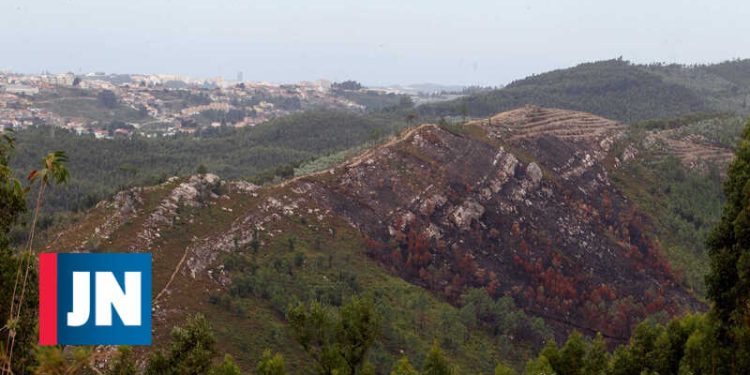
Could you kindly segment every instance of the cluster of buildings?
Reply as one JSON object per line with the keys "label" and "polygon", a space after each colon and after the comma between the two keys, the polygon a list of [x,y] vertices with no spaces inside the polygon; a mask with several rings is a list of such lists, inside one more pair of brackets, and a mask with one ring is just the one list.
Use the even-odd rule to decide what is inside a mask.
{"label": "cluster of buildings", "polygon": [[[109,75],[102,73],[76,75],[72,73],[31,75],[0,72],[0,130],[8,128],[21,129],[31,126],[52,126],[69,129],[77,134],[106,138],[139,134],[148,137],[174,135],[180,133],[193,133],[204,128],[227,126],[236,127],[252,126],[295,111],[319,107],[364,110],[363,106],[336,95],[331,89],[331,82],[317,81],[283,85],[267,83],[232,82],[221,79],[198,80],[172,75]],[[110,99],[102,97],[105,92]]]}
{"label": "cluster of buildings", "polygon": [[30,101],[26,98],[26,93],[34,91],[12,86],[9,91],[4,92],[0,92],[0,129],[8,128],[21,129],[30,126],[45,124],[51,124],[54,126],[59,126],[64,123],[63,119],[53,112],[46,109],[34,107],[30,105]]}

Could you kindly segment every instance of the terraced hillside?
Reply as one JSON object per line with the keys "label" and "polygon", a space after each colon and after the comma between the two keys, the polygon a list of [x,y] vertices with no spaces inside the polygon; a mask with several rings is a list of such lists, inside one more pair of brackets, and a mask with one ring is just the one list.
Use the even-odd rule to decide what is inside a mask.
{"label": "terraced hillside", "polygon": [[[504,130],[507,134],[502,134],[501,138],[514,141],[542,136],[553,136],[561,139],[574,141],[587,140],[597,140],[613,133],[623,130],[621,125],[617,122],[587,113],[556,109],[544,109],[533,106],[527,106],[490,117],[487,122],[496,134],[500,134]],[[481,121],[473,123],[481,124]]]}
{"label": "terraced hillside", "polygon": [[718,166],[724,171],[734,157],[733,150],[729,148],[711,144],[701,137],[694,135],[683,137],[674,137],[671,131],[663,131],[649,135],[648,141],[661,142],[668,154],[673,155],[680,159],[684,166],[691,169],[698,168],[706,169],[707,165]]}
{"label": "terraced hillside", "polygon": [[722,187],[729,162],[733,159],[736,145],[747,121],[741,116],[733,116],[722,114],[703,114],[699,116],[690,116],[639,123],[630,125],[621,140],[616,143],[612,163],[620,166],[612,171],[611,177],[616,186],[648,215],[657,226],[661,245],[665,250],[665,255],[677,273],[699,294],[705,294],[704,276],[710,267],[705,245],[709,232],[719,220],[724,202]]}
{"label": "terraced hillside", "polygon": [[[284,311],[297,301],[317,300],[336,306],[351,295],[372,295],[385,318],[382,335],[371,357],[385,371],[402,352],[417,356],[437,339],[464,370],[489,372],[501,358],[520,366],[534,349],[552,337],[563,338],[573,329],[589,334],[601,332],[613,342],[626,340],[633,325],[652,314],[676,315],[704,307],[666,261],[654,223],[608,177],[627,159],[615,145],[626,139],[625,126],[590,114],[554,109],[525,107],[462,126],[423,125],[334,168],[263,188],[244,182],[226,182],[211,174],[171,180],[155,187],[130,189],[99,205],[82,220],[52,239],[49,250],[109,251],[151,251],[154,255],[155,330],[157,343],[162,342],[170,327],[191,312],[204,311],[216,326],[220,342],[247,367],[252,366],[266,346],[285,354],[293,368],[303,370],[307,356],[285,327]],[[478,310],[478,300],[491,297],[497,315]]]}

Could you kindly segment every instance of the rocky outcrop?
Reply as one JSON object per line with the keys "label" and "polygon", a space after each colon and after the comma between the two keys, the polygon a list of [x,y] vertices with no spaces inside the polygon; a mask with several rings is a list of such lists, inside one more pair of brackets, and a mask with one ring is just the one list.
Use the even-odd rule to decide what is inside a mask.
{"label": "rocky outcrop", "polygon": [[451,221],[459,228],[463,230],[468,230],[473,222],[478,222],[483,215],[484,215],[485,209],[482,205],[471,199],[467,199],[464,203],[457,207],[453,211],[450,215]]}
{"label": "rocky outcrop", "polygon": [[[212,174],[190,176],[185,182],[180,183],[167,194],[145,220],[140,232],[136,236],[136,240],[130,247],[130,251],[143,251],[147,249],[153,250],[152,243],[161,236],[160,232],[162,227],[174,226],[176,220],[180,220],[178,209],[182,207],[201,207],[209,204],[210,200],[218,198],[223,181],[217,176]],[[190,220],[189,216],[183,219]]]}
{"label": "rocky outcrop", "polygon": [[532,162],[527,165],[526,172],[525,170],[527,176],[530,181],[532,186],[538,186],[541,182],[543,175],[541,168],[534,162]]}
{"label": "rocky outcrop", "polygon": [[[356,161],[336,168],[325,179],[312,176],[294,181],[312,185],[307,203],[322,207],[343,218],[368,237],[383,244],[400,243],[402,249],[412,246],[409,238],[428,238],[431,261],[427,265],[406,263],[395,266],[405,278],[420,285],[429,286],[457,301],[464,287],[488,287],[495,296],[510,295],[530,313],[544,317],[563,334],[573,328],[590,333],[599,331],[612,338],[626,338],[630,325],[620,317],[632,316],[634,321],[660,310],[672,315],[701,306],[679,283],[666,265],[648,220],[611,184],[603,160],[608,157],[614,143],[623,136],[623,127],[616,122],[577,112],[529,107],[493,117],[492,126],[482,121],[470,126],[486,130],[486,139],[447,131],[433,125],[424,125],[408,133],[399,140],[368,152]],[[371,255],[385,263],[393,262],[386,244],[371,250]]]}

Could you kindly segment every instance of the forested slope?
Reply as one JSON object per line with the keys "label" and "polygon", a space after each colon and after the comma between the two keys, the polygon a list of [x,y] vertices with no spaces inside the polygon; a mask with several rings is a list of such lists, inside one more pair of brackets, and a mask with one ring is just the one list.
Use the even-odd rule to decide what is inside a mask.
{"label": "forested slope", "polygon": [[439,116],[463,116],[481,117],[528,104],[568,109],[581,110],[628,123],[657,118],[668,118],[698,112],[711,111],[747,113],[747,98],[750,93],[750,66],[746,60],[733,61],[712,65],[689,66],[656,64],[640,65],[618,59],[581,64],[571,68],[558,70],[531,76],[511,83],[504,88],[468,96],[447,102],[428,104],[420,107],[421,114]]}
{"label": "forested slope", "polygon": [[366,116],[341,111],[315,110],[287,116],[250,128],[236,130],[230,128],[204,133],[199,137],[189,135],[163,138],[125,137],[108,140],[101,140],[77,135],[58,129],[52,132],[49,127],[30,128],[16,133],[17,142],[11,165],[18,171],[30,171],[48,150],[62,150],[68,154],[72,173],[69,184],[51,193],[46,202],[47,209],[53,211],[76,211],[90,207],[97,202],[126,187],[158,183],[172,176],[182,176],[194,173],[202,166],[207,170],[230,178],[265,180],[293,175],[293,168],[302,162],[369,142],[374,142],[405,126],[403,122],[386,117]]}

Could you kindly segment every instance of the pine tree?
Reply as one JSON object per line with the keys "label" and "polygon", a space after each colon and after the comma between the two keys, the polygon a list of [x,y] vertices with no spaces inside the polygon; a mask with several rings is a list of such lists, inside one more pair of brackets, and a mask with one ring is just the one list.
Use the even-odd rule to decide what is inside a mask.
{"label": "pine tree", "polygon": [[395,363],[391,372],[390,375],[420,375],[414,368],[411,364],[408,358],[404,356]]}
{"label": "pine tree", "polygon": [[352,374],[357,373],[361,370],[369,350],[374,343],[380,332],[381,325],[379,316],[371,300],[355,297],[339,309],[339,321],[337,329],[337,345]]}
{"label": "pine tree", "polygon": [[716,321],[715,339],[719,342],[715,349],[715,373],[720,375],[750,373],[750,271],[750,205],[750,121],[745,129],[742,139],[736,152],[736,157],[729,169],[728,176],[724,184],[724,190],[726,201],[720,222],[711,233],[707,243],[711,260],[711,267],[706,279],[708,298],[713,302],[711,313]]}
{"label": "pine tree", "polygon": [[556,375],[549,360],[545,355],[541,355],[535,359],[528,361],[525,371],[525,375]]}
{"label": "pine tree", "polygon": [[376,375],[377,371],[375,367],[371,362],[367,361],[361,366],[361,370],[357,373],[360,375]]}
{"label": "pine tree", "polygon": [[454,374],[454,370],[443,353],[437,341],[435,340],[424,361],[422,375],[450,375]]}
{"label": "pine tree", "polygon": [[132,348],[125,346],[120,346],[118,350],[117,356],[112,361],[107,372],[108,375],[133,375],[137,374],[135,364],[133,358]]}
{"label": "pine tree", "polygon": [[286,375],[285,364],[284,357],[280,354],[274,354],[267,348],[263,353],[263,354],[256,368],[256,373],[259,375]]}
{"label": "pine tree", "polygon": [[287,315],[287,319],[296,339],[316,363],[318,374],[331,374],[337,371],[341,374],[356,374],[362,371],[368,352],[380,332],[380,317],[371,301],[363,298],[354,297],[339,309],[335,309],[317,302],[313,302],[308,305],[301,304],[290,309]]}
{"label": "pine tree", "polygon": [[[215,366],[209,371],[209,375],[241,375],[241,371],[235,362],[233,357],[227,354],[222,362]],[[282,375],[285,373],[281,373]]]}
{"label": "pine tree", "polygon": [[608,372],[609,362],[609,354],[603,336],[598,332],[588,349],[583,362],[583,367],[581,371],[581,375],[596,375],[605,374]]}
{"label": "pine tree", "polygon": [[516,375],[516,372],[511,368],[504,364],[500,363],[495,367],[494,371],[494,375]]}
{"label": "pine tree", "polygon": [[555,340],[551,340],[547,342],[547,343],[540,353],[540,357],[544,357],[544,361],[543,359],[542,362],[546,362],[550,365],[551,369],[557,369],[561,360],[560,356],[560,352]]}
{"label": "pine tree", "polygon": [[145,374],[154,375],[197,375],[207,373],[211,366],[212,360],[216,353],[214,337],[208,322],[204,316],[199,314],[189,319],[185,327],[176,327],[172,332],[172,340],[166,351],[158,351],[152,354]]}
{"label": "pine tree", "polygon": [[[71,354],[63,353],[62,347],[42,347],[40,346],[36,348],[35,353],[37,359],[38,365],[33,368],[33,373],[39,375],[81,374],[86,375],[95,373],[94,358],[93,352],[91,347],[74,347]],[[21,373],[30,373],[30,369],[26,369]]]}
{"label": "pine tree", "polygon": [[586,343],[579,331],[573,331],[568,338],[565,344],[560,351],[560,357],[557,363],[553,363],[553,367],[558,375],[579,375],[584,366],[584,358],[586,354]]}

